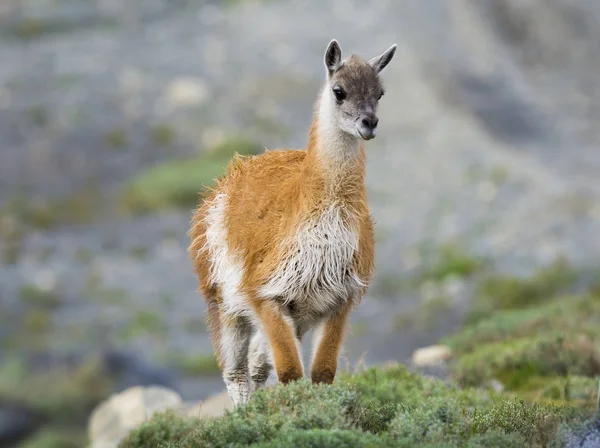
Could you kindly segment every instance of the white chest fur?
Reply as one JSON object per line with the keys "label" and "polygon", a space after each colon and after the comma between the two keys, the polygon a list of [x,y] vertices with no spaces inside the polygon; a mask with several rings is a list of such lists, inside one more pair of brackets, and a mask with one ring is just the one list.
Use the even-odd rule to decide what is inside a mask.
{"label": "white chest fur", "polygon": [[271,298],[280,297],[287,302],[301,302],[316,313],[325,312],[338,302],[357,292],[364,284],[355,271],[353,265],[354,256],[358,248],[358,233],[342,219],[342,213],[339,207],[332,206],[317,219],[304,223],[294,237],[284,243],[286,255],[280,267],[261,290],[261,296]]}

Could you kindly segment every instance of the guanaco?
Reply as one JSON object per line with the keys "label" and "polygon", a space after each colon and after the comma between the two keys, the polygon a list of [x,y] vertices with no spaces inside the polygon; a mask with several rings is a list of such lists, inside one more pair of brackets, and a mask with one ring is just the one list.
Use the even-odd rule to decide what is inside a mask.
{"label": "guanaco", "polygon": [[365,184],[365,152],[363,142],[375,138],[378,123],[377,108],[384,91],[379,75],[392,59],[396,50],[395,43],[380,55],[367,61],[354,54],[343,60],[340,46],[335,39],[328,44],[324,56],[326,79],[315,106],[306,150],[267,150],[251,157],[235,155],[225,174],[216,180],[216,185],[204,192],[202,202],[194,212],[191,224],[189,254],[208,308],[207,322],[225,385],[234,406],[246,403],[253,391],[264,386],[274,366],[279,381],[286,384],[305,375],[300,353],[300,343],[307,330],[314,328],[311,378],[314,383],[332,383],[336,374],[338,358],[350,311],[363,297],[371,280],[374,266],[374,246],[373,225],[368,206]]}

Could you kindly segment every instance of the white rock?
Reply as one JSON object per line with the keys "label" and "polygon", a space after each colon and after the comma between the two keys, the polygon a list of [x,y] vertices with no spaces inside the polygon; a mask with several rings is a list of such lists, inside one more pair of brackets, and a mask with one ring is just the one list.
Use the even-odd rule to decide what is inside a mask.
{"label": "white rock", "polygon": [[496,393],[500,393],[504,391],[504,386],[499,380],[495,379],[491,379],[488,384],[490,388],[496,392]]}
{"label": "white rock", "polygon": [[175,409],[181,406],[182,400],[178,393],[167,388],[155,386],[143,387],[136,386],[114,395],[96,407],[90,418],[88,426],[88,435],[91,442],[90,448],[100,448],[117,447],[120,441],[132,430],[151,417],[157,412],[162,412],[168,409]]}
{"label": "white rock", "polygon": [[199,78],[178,78],[169,84],[166,89],[164,97],[165,104],[170,110],[186,107],[199,106],[207,101],[209,94],[209,89],[206,81]]}
{"label": "white rock", "polygon": [[451,350],[449,347],[442,345],[435,345],[418,349],[412,354],[412,360],[415,365],[419,367],[437,366],[443,364],[451,358],[452,354]]}

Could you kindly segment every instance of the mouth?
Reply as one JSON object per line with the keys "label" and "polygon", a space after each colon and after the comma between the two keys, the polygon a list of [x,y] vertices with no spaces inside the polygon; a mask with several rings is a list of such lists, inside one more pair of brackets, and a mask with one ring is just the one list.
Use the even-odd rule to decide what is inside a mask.
{"label": "mouth", "polygon": [[359,127],[357,127],[357,131],[361,137],[362,138],[365,140],[370,140],[376,137],[376,131],[375,129],[365,132]]}

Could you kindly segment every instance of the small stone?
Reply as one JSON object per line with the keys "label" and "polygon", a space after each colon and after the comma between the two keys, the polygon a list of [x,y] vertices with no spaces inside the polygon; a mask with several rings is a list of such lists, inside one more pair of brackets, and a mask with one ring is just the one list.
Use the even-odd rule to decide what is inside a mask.
{"label": "small stone", "polygon": [[164,98],[166,105],[169,109],[176,109],[186,107],[199,106],[206,102],[209,94],[208,86],[204,80],[197,78],[179,78],[170,83],[166,89]]}
{"label": "small stone", "polygon": [[490,388],[496,392],[497,393],[502,393],[504,390],[504,386],[499,380],[495,379],[491,379],[488,384]]}
{"label": "small stone", "polygon": [[91,415],[88,426],[88,434],[92,448],[105,447],[117,447],[120,441],[131,431],[145,421],[149,419],[157,412],[162,412],[168,409],[175,409],[181,406],[182,400],[179,394],[172,390],[158,386],[144,387],[136,386],[114,395],[96,407]]}
{"label": "small stone", "polygon": [[452,356],[451,350],[448,346],[442,345],[434,345],[418,349],[413,353],[412,358],[413,363],[418,367],[423,367],[438,366],[443,364],[449,360]]}

